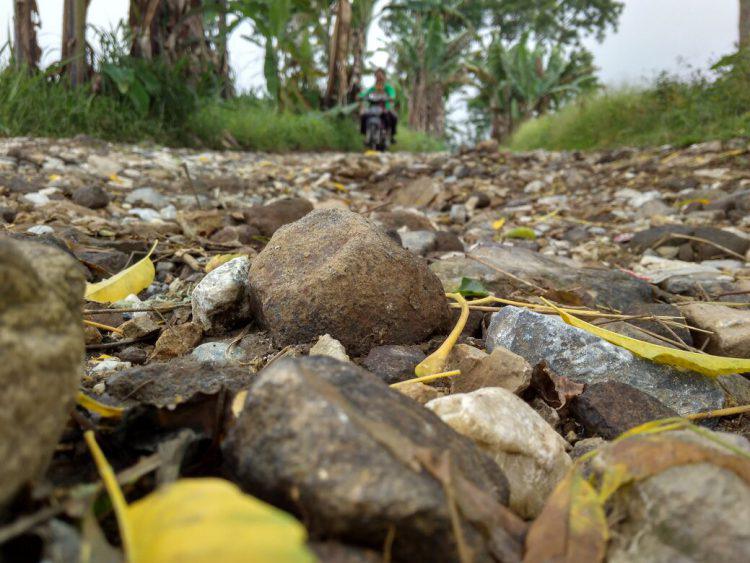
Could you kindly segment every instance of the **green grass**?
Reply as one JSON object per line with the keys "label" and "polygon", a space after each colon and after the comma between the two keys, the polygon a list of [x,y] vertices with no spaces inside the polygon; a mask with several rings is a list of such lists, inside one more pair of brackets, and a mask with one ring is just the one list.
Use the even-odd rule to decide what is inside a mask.
{"label": "green grass", "polygon": [[651,89],[624,89],[596,94],[569,105],[557,113],[531,120],[521,126],[509,142],[513,150],[528,150],[540,148],[555,150],[603,149],[624,146],[656,146],[666,144],[681,146],[709,140],[721,140],[750,136],[750,74],[745,71],[732,71],[713,81],[698,77],[690,81],[683,81],[662,77]]}
{"label": "green grass", "polygon": [[[252,150],[277,152],[300,151],[362,151],[363,145],[356,122],[347,117],[330,117],[318,112],[299,114],[277,112],[268,102],[248,96],[226,101],[211,97],[199,99],[184,88],[166,88],[174,97],[161,103],[153,103],[150,113],[142,115],[127,97],[119,95],[115,88],[105,85],[103,93],[93,94],[90,88],[72,89],[42,74],[30,76],[7,69],[0,71],[0,136],[23,136],[68,137],[83,134],[111,141],[126,142],[150,141],[171,146],[202,147],[220,149],[231,147]],[[443,144],[435,139],[400,128],[397,150],[419,152],[442,150]]]}

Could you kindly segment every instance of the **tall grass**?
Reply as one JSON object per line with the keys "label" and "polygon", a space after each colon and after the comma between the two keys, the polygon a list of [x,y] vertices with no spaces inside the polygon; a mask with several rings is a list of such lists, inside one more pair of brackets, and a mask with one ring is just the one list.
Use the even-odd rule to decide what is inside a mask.
{"label": "tall grass", "polygon": [[597,149],[625,146],[649,146],[667,144],[682,146],[707,140],[750,137],[750,60],[736,56],[726,62],[732,66],[714,79],[696,75],[686,81],[663,75],[650,89],[625,89],[597,94],[580,100],[556,113],[532,120],[522,125],[510,142],[511,148],[518,150],[542,148],[558,150]]}

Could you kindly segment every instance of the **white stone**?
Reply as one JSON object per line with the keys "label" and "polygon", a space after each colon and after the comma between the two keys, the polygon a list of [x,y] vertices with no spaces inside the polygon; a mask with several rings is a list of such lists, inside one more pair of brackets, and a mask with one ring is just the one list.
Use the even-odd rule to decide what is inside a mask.
{"label": "white stone", "polygon": [[23,195],[23,199],[31,203],[36,207],[47,205],[50,201],[48,196],[40,192],[34,192]]}
{"label": "white stone", "polygon": [[485,388],[466,394],[456,394],[436,399],[427,403],[426,407],[432,410],[445,422],[458,432],[472,439],[502,468],[510,484],[510,508],[524,518],[533,518],[539,514],[547,498],[557,484],[564,476],[571,465],[571,461],[566,451],[566,442],[543,418],[521,399],[509,391],[501,388]]}
{"label": "white stone", "polygon": [[31,234],[37,235],[41,235],[50,234],[54,232],[53,228],[47,225],[36,225],[29,228],[25,231]]}
{"label": "white stone", "polygon": [[131,204],[159,208],[164,207],[168,202],[167,198],[152,187],[143,187],[134,190],[127,195],[124,202]]}
{"label": "white stone", "polygon": [[128,369],[132,366],[131,362],[122,361],[118,359],[114,358],[109,358],[100,362],[94,366],[90,372],[99,374]]}
{"label": "white stone", "polygon": [[326,334],[319,337],[318,341],[316,343],[310,350],[309,355],[314,356],[327,356],[342,361],[347,362],[351,361],[346,352],[345,347],[337,340],[333,338],[328,334]]}
{"label": "white stone", "polygon": [[154,209],[146,208],[136,208],[130,210],[129,214],[136,216],[142,221],[151,223],[152,222],[161,221],[162,217],[160,213]]}
{"label": "white stone", "polygon": [[192,291],[192,309],[194,321],[199,323],[206,332],[218,332],[232,328],[250,319],[251,313],[250,309],[248,280],[250,261],[247,256],[242,256],[229,261],[213,270],[204,277]]}

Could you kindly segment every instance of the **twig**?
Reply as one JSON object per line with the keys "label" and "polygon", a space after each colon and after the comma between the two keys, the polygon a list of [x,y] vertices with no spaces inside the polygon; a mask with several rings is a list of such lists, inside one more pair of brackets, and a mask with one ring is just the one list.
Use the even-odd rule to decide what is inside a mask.
{"label": "twig", "polygon": [[122,335],[124,333],[121,329],[104,324],[93,321],[87,320],[83,320],[83,323],[88,326]]}
{"label": "twig", "polygon": [[123,313],[144,312],[168,312],[180,308],[192,307],[188,302],[187,304],[179,304],[161,307],[133,308],[126,308],[87,310],[83,310],[83,315],[99,315]]}
{"label": "twig", "polygon": [[467,253],[467,257],[496,271],[518,282],[533,288],[544,293],[545,289],[537,285],[527,281],[511,273],[504,270],[489,262],[477,257]]}
{"label": "twig", "polygon": [[750,405],[742,405],[744,406],[739,406],[715,410],[687,415],[683,418],[690,420],[701,420],[711,418],[715,418],[747,413],[750,412]]}
{"label": "twig", "polygon": [[200,201],[199,196],[195,187],[188,168],[187,164],[183,161],[182,166],[184,170],[188,181],[188,184],[195,198],[198,209],[204,209]]}
{"label": "twig", "polygon": [[690,235],[679,234],[675,234],[671,234],[669,238],[673,238],[689,240],[707,244],[716,248],[720,250],[729,255],[736,257],[740,260],[744,262],[746,257],[724,246],[709,240],[703,238]]}
{"label": "twig", "polygon": [[86,346],[86,351],[93,350],[99,350],[116,348],[121,346],[138,342],[144,339],[144,337],[137,337],[139,338],[134,338],[122,340],[116,342],[104,343],[91,344]]}
{"label": "twig", "polygon": [[24,533],[35,526],[57,515],[64,511],[64,506],[59,505],[44,508],[33,514],[20,518],[12,523],[0,529],[0,545],[15,537]]}
{"label": "twig", "polygon": [[409,384],[416,383],[423,383],[432,381],[437,379],[457,376],[462,374],[460,370],[454,370],[452,371],[444,372],[410,379],[405,381],[394,383],[389,386],[393,388],[398,388]]}

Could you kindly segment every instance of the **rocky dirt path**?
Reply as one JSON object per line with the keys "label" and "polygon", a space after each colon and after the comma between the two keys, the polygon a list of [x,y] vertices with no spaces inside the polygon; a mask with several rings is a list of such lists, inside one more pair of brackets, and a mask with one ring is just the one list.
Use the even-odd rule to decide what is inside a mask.
{"label": "rocky dirt path", "polygon": [[[97,475],[82,436],[92,428],[116,470],[128,470],[130,500],[182,476],[219,476],[298,517],[307,528],[310,550],[322,561],[442,561],[541,561],[564,555],[566,545],[579,545],[593,560],[741,559],[750,549],[746,529],[750,516],[748,414],[709,420],[700,432],[686,423],[655,435],[616,440],[625,431],[645,422],[750,404],[750,381],[738,374],[711,377],[642,358],[562,321],[547,304],[554,303],[609,331],[676,350],[750,359],[750,146],[744,142],[594,153],[506,153],[490,142],[454,155],[249,154],[107,144],[89,139],[56,140],[0,139],[0,351],[0,381],[6,392],[0,415],[0,456],[8,462],[0,472],[0,551],[11,560],[53,559],[90,541],[91,527],[81,526],[93,497]],[[609,479],[608,468],[626,466],[636,482],[612,497],[602,495],[584,535],[564,525],[583,474]],[[144,259],[156,240],[154,277],[144,290],[111,303],[81,302],[84,286],[109,278]],[[459,302],[443,295],[460,289],[467,299],[493,295],[501,299],[472,306],[455,347],[438,363],[433,355],[459,320]],[[111,419],[72,404],[79,389],[88,397],[126,410]],[[96,514],[110,543],[119,544],[117,527],[107,511]],[[413,383],[416,374],[459,371],[461,375]]]}

